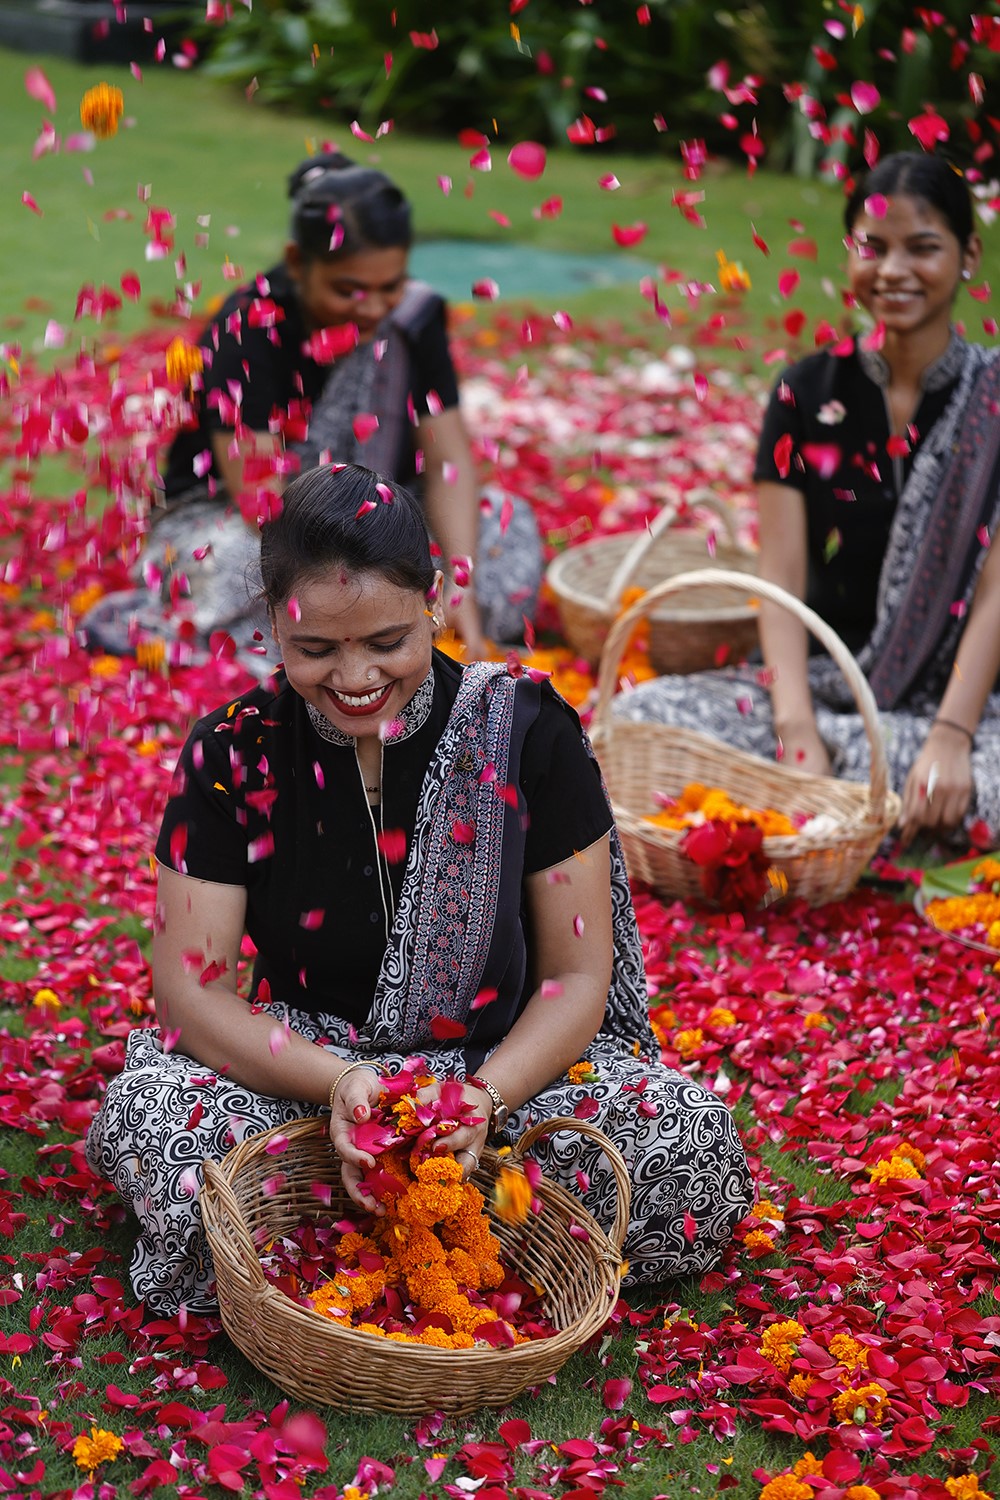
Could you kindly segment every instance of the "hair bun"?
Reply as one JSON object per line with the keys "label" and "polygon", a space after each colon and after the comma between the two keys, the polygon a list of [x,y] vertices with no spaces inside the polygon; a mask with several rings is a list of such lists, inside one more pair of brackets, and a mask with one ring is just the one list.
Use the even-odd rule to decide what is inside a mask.
{"label": "hair bun", "polygon": [[356,166],[356,162],[339,151],[318,154],[300,163],[288,179],[288,197],[294,201],[303,191],[310,189],[328,172],[342,171]]}

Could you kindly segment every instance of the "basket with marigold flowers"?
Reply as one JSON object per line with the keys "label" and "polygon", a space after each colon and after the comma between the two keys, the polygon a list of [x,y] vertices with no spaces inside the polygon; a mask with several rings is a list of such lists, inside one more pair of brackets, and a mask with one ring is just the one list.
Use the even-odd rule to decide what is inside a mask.
{"label": "basket with marigold flowers", "polygon": [[[1000,857],[994,854],[966,861],[925,874],[918,901],[927,920],[939,930],[957,938],[967,945],[990,952],[1000,953]],[[947,894],[957,886],[961,887],[953,894]]]}
{"label": "basket with marigold flowers", "polygon": [[[250,1360],[288,1393],[308,1403],[411,1415],[437,1410],[457,1414],[506,1403],[553,1373],[604,1325],[617,1302],[630,1197],[627,1171],[618,1152],[594,1126],[567,1116],[538,1123],[511,1148],[487,1148],[467,1183],[454,1156],[432,1153],[443,1122],[422,1118],[413,1083],[384,1079],[382,1107],[373,1115],[366,1147],[377,1160],[366,1182],[384,1212],[364,1215],[347,1195],[325,1120],[310,1117],[245,1140],[220,1163],[207,1162],[200,1206],[215,1266],[223,1328]],[[619,1198],[614,1223],[606,1233],[569,1192],[546,1179],[526,1154],[537,1139],[567,1128],[599,1141],[614,1173]]]}

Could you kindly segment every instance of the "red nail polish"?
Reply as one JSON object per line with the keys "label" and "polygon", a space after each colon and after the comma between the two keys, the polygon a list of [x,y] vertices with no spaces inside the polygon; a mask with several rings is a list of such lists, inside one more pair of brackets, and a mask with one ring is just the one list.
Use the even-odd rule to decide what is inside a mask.
{"label": "red nail polish", "polygon": [[354,1116],[356,1120],[361,1121],[365,1119],[368,1114],[368,1108],[364,1105],[359,1105],[355,1107]]}

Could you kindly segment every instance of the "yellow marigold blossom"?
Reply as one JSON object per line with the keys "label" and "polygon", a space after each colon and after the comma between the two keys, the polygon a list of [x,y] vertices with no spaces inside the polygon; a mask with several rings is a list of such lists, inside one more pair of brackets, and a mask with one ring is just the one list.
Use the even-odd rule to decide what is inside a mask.
{"label": "yellow marigold blossom", "polygon": [[826,1018],[823,1012],[819,1011],[810,1011],[804,1017],[804,1025],[806,1029],[814,1029],[828,1026]]}
{"label": "yellow marigold blossom", "polygon": [[811,1500],[813,1493],[812,1488],[791,1474],[787,1474],[776,1477],[765,1484],[760,1493],[759,1500]]}
{"label": "yellow marigold blossom", "polygon": [[355,1485],[346,1485],[343,1491],[343,1500],[369,1500],[369,1492],[361,1489]]}
{"label": "yellow marigold blossom", "polygon": [[730,261],[723,250],[717,250],[716,255],[719,268],[719,278],[723,290],[729,292],[741,292],[751,289],[751,279],[741,262]]}
{"label": "yellow marigold blossom", "polygon": [[851,1423],[862,1425],[868,1423],[879,1425],[884,1418],[888,1409],[888,1398],[886,1390],[874,1381],[845,1391],[834,1397],[832,1404],[833,1413],[837,1421],[842,1424]]}
{"label": "yellow marigold blossom", "polygon": [[972,874],[972,879],[975,883],[992,885],[1000,881],[1000,858],[992,856],[985,858],[974,867]]}
{"label": "yellow marigold blossom", "polygon": [[978,1476],[972,1473],[949,1477],[944,1480],[945,1487],[954,1500],[992,1500],[991,1495],[984,1491],[979,1486]]}
{"label": "yellow marigold blossom", "polygon": [[918,1148],[908,1142],[904,1142],[892,1148],[891,1156],[910,1161],[922,1174],[926,1161],[925,1154]]}
{"label": "yellow marigold blossom", "polygon": [[848,1487],[844,1494],[844,1500],[881,1500],[879,1492],[867,1484],[859,1484]]}
{"label": "yellow marigold blossom", "polygon": [[750,1216],[758,1219],[780,1220],[782,1216],[780,1211],[773,1201],[767,1198],[762,1198],[754,1205],[750,1212]]}
{"label": "yellow marigold blossom", "polygon": [[494,1185],[493,1194],[493,1206],[498,1217],[506,1224],[519,1224],[525,1221],[529,1213],[532,1197],[532,1189],[524,1174],[506,1167],[501,1167]]}
{"label": "yellow marigold blossom", "polygon": [[584,1060],[571,1065],[567,1071],[569,1080],[572,1084],[582,1084],[597,1081],[598,1075],[591,1062]]}
{"label": "yellow marigold blossom", "polygon": [[669,1039],[670,1033],[676,1024],[676,1014],[669,1006],[662,1005],[650,1011],[650,1017],[652,1028],[657,1039],[661,1045],[666,1045]]}
{"label": "yellow marigold blossom", "polygon": [[45,630],[52,629],[56,623],[56,615],[50,610],[42,608],[34,612],[27,622],[27,628],[33,630]]}
{"label": "yellow marigold blossom", "polygon": [[57,994],[51,988],[43,987],[36,992],[31,1003],[35,1008],[56,1010],[61,1009],[62,1003]]}
{"label": "yellow marigold blossom", "polygon": [[121,667],[121,662],[119,658],[111,655],[101,655],[91,659],[89,665],[91,673],[96,676],[109,678],[118,675]]}
{"label": "yellow marigold blossom", "polygon": [[96,1427],[91,1428],[90,1435],[82,1434],[77,1437],[73,1446],[72,1455],[78,1467],[92,1474],[97,1467],[106,1462],[114,1461],[123,1449],[124,1443],[115,1433]]}
{"label": "yellow marigold blossom", "polygon": [[116,134],[124,111],[124,100],[121,88],[103,82],[85,91],[80,106],[80,116],[83,126],[99,138],[106,139]]}
{"label": "yellow marigold blossom", "polygon": [[815,1381],[815,1376],[803,1372],[796,1372],[790,1379],[788,1385],[789,1392],[795,1399],[804,1400]]}
{"label": "yellow marigold blossom", "polygon": [[830,1339],[829,1350],[840,1366],[850,1373],[862,1368],[867,1368],[869,1350],[848,1333],[838,1333]]}
{"label": "yellow marigold blossom", "polygon": [[746,1248],[751,1251],[772,1252],[775,1248],[775,1239],[764,1230],[757,1229],[749,1232],[746,1236],[744,1242]]}
{"label": "yellow marigold blossom", "polygon": [[726,1007],[715,1007],[709,1012],[705,1023],[711,1027],[720,1029],[730,1027],[736,1023],[736,1014]]}
{"label": "yellow marigold blossom", "polygon": [[689,1060],[695,1056],[704,1043],[704,1031],[700,1028],[689,1028],[676,1033],[673,1038],[673,1045],[683,1059]]}
{"label": "yellow marigold blossom", "polygon": [[166,661],[166,644],[161,638],[138,642],[136,646],[136,661],[138,666],[144,670],[151,671],[161,670],[164,666]]}
{"label": "yellow marigold blossom", "polygon": [[750,808],[737,802],[721,789],[706,787],[699,783],[688,783],[670,806],[646,817],[646,821],[670,829],[685,829],[713,819],[729,822],[738,821],[752,822],[760,828],[765,836],[794,836],[798,831],[794,822],[784,814],[772,808]]}
{"label": "yellow marigold blossom", "polygon": [[810,1475],[822,1475],[822,1462],[808,1449],[803,1457],[794,1464],[791,1471],[793,1475],[800,1478]]}
{"label": "yellow marigold blossom", "polygon": [[187,342],[179,335],[171,341],[165,352],[166,375],[170,384],[180,387],[188,387],[194,375],[203,372],[203,353],[200,347]]}
{"label": "yellow marigold blossom", "polygon": [[74,592],[71,596],[69,602],[71,611],[78,616],[85,613],[103,596],[105,591],[103,585],[95,582]]}
{"label": "yellow marigold blossom", "polygon": [[926,913],[933,925],[943,931],[949,932],[979,926],[989,929],[1000,917],[1000,896],[988,891],[959,896],[932,900],[927,904]]}
{"label": "yellow marigold blossom", "polygon": [[769,1326],[764,1332],[761,1341],[761,1352],[775,1367],[782,1374],[787,1374],[799,1342],[806,1332],[805,1327],[795,1320],[785,1320]]}
{"label": "yellow marigold blossom", "polygon": [[148,758],[155,756],[158,752],[160,748],[160,741],[154,738],[145,738],[137,744],[136,749],[138,755]]}
{"label": "yellow marigold blossom", "polygon": [[877,1184],[892,1180],[918,1180],[921,1174],[911,1162],[902,1156],[894,1155],[890,1159],[881,1161],[867,1168],[869,1174],[873,1183]]}

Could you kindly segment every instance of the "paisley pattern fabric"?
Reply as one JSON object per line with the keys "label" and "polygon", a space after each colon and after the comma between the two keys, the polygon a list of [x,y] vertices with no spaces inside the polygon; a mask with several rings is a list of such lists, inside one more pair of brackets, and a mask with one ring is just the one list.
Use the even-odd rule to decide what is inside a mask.
{"label": "paisley pattern fabric", "polygon": [[[251,1093],[176,1051],[164,1053],[157,1029],[142,1029],[129,1036],[125,1071],[112,1081],[87,1137],[87,1158],[93,1168],[111,1181],[138,1219],[141,1228],[131,1261],[134,1292],[155,1311],[171,1315],[182,1306],[199,1313],[215,1311],[214,1274],[197,1203],[204,1157],[220,1160],[232,1146],[253,1134],[320,1111],[312,1106]],[[632,1185],[631,1215],[625,1250],[629,1264],[626,1286],[699,1272],[716,1262],[754,1199],[738,1131],[722,1101],[696,1081],[635,1055],[627,1042],[602,1035],[587,1050],[598,1081],[574,1086],[564,1079],[545,1089],[512,1115],[504,1138],[513,1143],[529,1123],[578,1110],[611,1139],[625,1157]],[[545,1175],[572,1192],[603,1227],[611,1227],[616,1185],[600,1150],[588,1139],[568,1131],[539,1141],[531,1150]],[[336,1018],[282,1010],[279,1019],[310,1040],[319,1041],[343,1025]],[[427,1053],[428,1066],[439,1076],[464,1073],[463,1055],[452,1047]],[[405,1054],[390,1051],[381,1055],[389,1068],[402,1067]],[[344,1047],[330,1048],[346,1059],[356,1055]]]}
{"label": "paisley pattern fabric", "polygon": [[[528,960],[520,916],[524,834],[523,809],[496,793],[496,785],[516,785],[519,746],[540,702],[541,687],[494,664],[469,666],[425,780],[402,893],[368,1022],[358,1031],[341,1018],[272,1007],[278,1021],[346,1059],[377,1056],[393,1070],[419,1055],[436,1077],[465,1076],[496,1043],[517,1014]],[[512,1115],[507,1134],[512,1141],[531,1122],[577,1111],[604,1131],[624,1155],[634,1191],[626,1250],[632,1283],[699,1271],[715,1261],[753,1200],[748,1169],[734,1123],[722,1102],[701,1085],[661,1065],[649,1021],[641,947],[616,832],[611,849],[614,962],[604,1022],[586,1055],[597,1077],[585,1085],[557,1079]],[[319,1110],[299,1103],[255,1095],[180,1053],[163,1051],[157,1029],[135,1032],[129,1041],[125,1071],[112,1081],[87,1138],[88,1160],[114,1184],[141,1221],[132,1267],[133,1287],[159,1311],[213,1307],[212,1270],[196,1204],[203,1157],[219,1158],[244,1136]],[[599,1221],[606,1222],[614,1188],[610,1170],[593,1143],[569,1132],[541,1142],[533,1151],[544,1172],[578,1196]],[[463,1046],[435,1044],[430,1023],[437,1013],[470,1025]],[[504,1024],[483,1047],[478,1020],[496,1006]],[[474,1002],[483,987],[497,990],[497,1000],[476,1012]],[[476,825],[472,842],[455,837],[456,822]]]}

